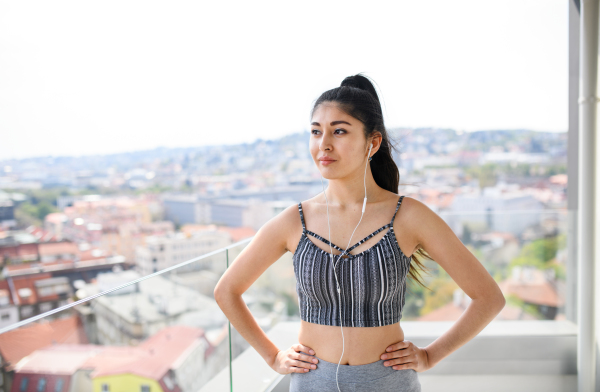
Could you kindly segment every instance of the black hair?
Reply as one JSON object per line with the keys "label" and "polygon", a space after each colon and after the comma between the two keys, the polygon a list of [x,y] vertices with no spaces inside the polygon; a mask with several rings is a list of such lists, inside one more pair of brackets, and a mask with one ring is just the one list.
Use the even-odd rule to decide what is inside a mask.
{"label": "black hair", "polygon": [[[365,137],[368,142],[375,132],[379,132],[382,137],[381,146],[373,156],[370,164],[373,177],[378,186],[395,194],[398,194],[400,177],[398,167],[393,158],[393,150],[398,154],[398,149],[388,133],[384,124],[382,109],[378,95],[370,79],[360,73],[345,78],[339,87],[328,90],[321,94],[314,104],[310,114],[311,121],[317,106],[327,102],[335,103],[344,112],[362,122],[364,126]],[[428,268],[424,266],[416,256],[426,259],[432,259],[422,247],[413,253],[411,258],[422,271],[428,272]],[[416,282],[425,287],[420,278],[420,273],[412,262],[409,269],[409,274]]]}
{"label": "black hair", "polygon": [[394,193],[398,192],[400,176],[399,171],[392,154],[397,149],[385,128],[380,101],[374,86],[368,78],[359,73],[345,78],[339,87],[325,91],[315,102],[310,114],[311,118],[319,105],[325,102],[335,102],[341,110],[360,121],[364,124],[364,131],[367,142],[375,132],[379,132],[382,136],[381,146],[373,156],[370,164],[375,182],[380,187]]}

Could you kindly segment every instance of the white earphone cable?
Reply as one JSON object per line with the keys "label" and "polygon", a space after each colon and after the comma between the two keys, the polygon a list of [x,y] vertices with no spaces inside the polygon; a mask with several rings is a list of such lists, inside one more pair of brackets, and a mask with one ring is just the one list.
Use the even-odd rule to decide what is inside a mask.
{"label": "white earphone cable", "polygon": [[329,218],[328,204],[328,200],[325,191],[323,183],[323,178],[321,174],[321,178],[323,193],[326,199],[329,234],[329,243],[331,254],[331,260],[333,264],[333,269],[336,280],[337,289],[338,295],[338,304],[340,319],[340,326],[342,335],[343,343],[342,353],[340,358],[336,372],[336,383],[339,391],[338,374],[339,368],[344,351],[344,339],[341,312],[341,303],[340,288],[335,267],[337,263],[346,253],[350,245],[353,236],[355,231],[359,225],[362,220],[365,211],[367,199],[366,182],[366,169],[368,164],[373,143],[371,143],[367,159],[365,166],[363,182],[365,191],[365,196],[364,200],[360,219],[352,234],[350,238],[347,246],[345,250],[339,255],[338,259],[334,263],[333,249],[331,243],[331,230]]}

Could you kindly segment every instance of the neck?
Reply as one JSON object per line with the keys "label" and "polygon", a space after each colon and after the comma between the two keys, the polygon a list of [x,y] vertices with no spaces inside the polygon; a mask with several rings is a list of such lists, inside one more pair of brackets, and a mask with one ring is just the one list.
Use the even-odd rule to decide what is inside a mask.
{"label": "neck", "polygon": [[[378,199],[382,189],[376,183],[371,172],[370,167],[367,167],[366,178],[364,178],[364,172],[362,171],[350,177],[329,180],[328,185],[325,190],[327,196],[327,200],[330,206],[335,206],[344,208],[358,205],[362,206],[365,195],[365,189],[364,182],[366,182],[366,190],[368,203]],[[322,196],[322,202],[326,203],[325,196]]]}

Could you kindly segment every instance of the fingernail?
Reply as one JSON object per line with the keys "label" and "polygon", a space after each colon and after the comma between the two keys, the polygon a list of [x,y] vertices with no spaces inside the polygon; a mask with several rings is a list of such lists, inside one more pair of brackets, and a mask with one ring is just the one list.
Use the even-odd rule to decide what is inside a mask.
{"label": "fingernail", "polygon": [[381,358],[383,359],[387,359],[387,355],[384,354],[384,356],[383,354]]}
{"label": "fingernail", "polygon": [[313,359],[313,362],[316,363],[319,361],[317,359]]}
{"label": "fingernail", "polygon": [[311,368],[314,369],[317,367],[315,365],[311,365]]}
{"label": "fingernail", "polygon": [[391,347],[389,347],[385,350],[389,352],[390,350],[391,352]]}
{"label": "fingernail", "polygon": [[312,350],[310,350],[310,354],[313,354],[316,353]]}

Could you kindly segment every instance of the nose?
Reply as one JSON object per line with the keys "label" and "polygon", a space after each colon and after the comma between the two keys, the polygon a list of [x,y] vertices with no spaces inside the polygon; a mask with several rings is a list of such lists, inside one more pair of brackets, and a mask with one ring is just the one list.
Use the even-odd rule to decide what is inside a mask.
{"label": "nose", "polygon": [[331,150],[331,146],[330,137],[327,133],[324,133],[321,139],[321,141],[319,145],[319,149],[322,151]]}

